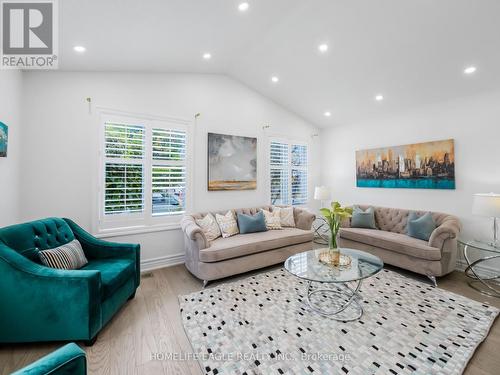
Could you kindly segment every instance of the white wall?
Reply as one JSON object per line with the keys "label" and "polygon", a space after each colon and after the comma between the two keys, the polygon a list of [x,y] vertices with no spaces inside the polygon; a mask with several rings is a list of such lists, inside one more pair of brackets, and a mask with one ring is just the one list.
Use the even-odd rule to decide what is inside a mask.
{"label": "white wall", "polygon": [[[193,119],[196,113],[202,113],[195,124],[194,154],[194,207],[195,211],[260,205],[268,204],[266,134],[262,129],[263,124],[271,124],[269,132],[312,143],[310,161],[311,167],[310,192],[319,181],[319,140],[310,138],[317,131],[311,125],[260,95],[226,76],[214,75],[51,72],[26,72],[24,78],[23,147],[26,151],[23,156],[21,213],[24,220],[50,216],[70,217],[87,229],[91,228],[95,212],[97,195],[95,191],[98,167],[98,118],[95,105],[137,113]],[[258,188],[254,191],[228,192],[207,192],[207,135],[208,131],[258,137]],[[143,260],[151,261],[157,258],[183,253],[183,239],[180,230],[175,230],[116,238],[113,240],[139,242],[143,248]],[[90,114],[86,97],[92,97],[92,109]]]}
{"label": "white wall", "polygon": [[[491,236],[491,220],[472,216],[471,212],[472,194],[479,192],[500,192],[500,92],[494,92],[473,97],[441,103],[389,117],[328,130],[322,133],[322,182],[333,189],[335,198],[345,204],[360,203],[392,207],[440,211],[459,216],[463,224],[463,236],[470,238]],[[355,187],[355,150],[428,141],[455,138],[456,190],[381,189]]]}
{"label": "white wall", "polygon": [[21,125],[20,117],[21,101],[22,75],[20,71],[12,71],[0,70],[0,121],[7,125],[9,134],[7,158],[0,158],[0,227],[16,223],[19,219],[19,171],[21,167],[20,161],[21,153],[20,149]]}

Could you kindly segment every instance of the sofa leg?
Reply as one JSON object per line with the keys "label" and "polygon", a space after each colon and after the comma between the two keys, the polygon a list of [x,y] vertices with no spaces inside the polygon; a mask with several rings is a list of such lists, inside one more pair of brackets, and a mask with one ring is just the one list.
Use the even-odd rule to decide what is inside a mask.
{"label": "sofa leg", "polygon": [[134,293],[127,299],[130,300],[131,300],[135,298],[136,293],[134,290]]}
{"label": "sofa leg", "polygon": [[88,340],[84,341],[84,345],[88,347],[93,346],[95,343],[97,339],[97,337],[98,335],[94,336],[91,340]]}
{"label": "sofa leg", "polygon": [[433,286],[436,287],[437,287],[437,282],[436,277],[431,275],[427,275],[427,276],[430,280]]}
{"label": "sofa leg", "polygon": [[203,280],[203,288],[204,290],[207,285],[208,285],[209,281],[207,280]]}

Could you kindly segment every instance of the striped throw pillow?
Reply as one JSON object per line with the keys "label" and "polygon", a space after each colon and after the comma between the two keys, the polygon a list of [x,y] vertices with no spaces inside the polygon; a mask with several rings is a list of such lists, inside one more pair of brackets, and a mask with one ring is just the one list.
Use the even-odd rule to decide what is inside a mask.
{"label": "striped throw pillow", "polygon": [[43,250],[39,252],[39,256],[42,263],[46,266],[51,268],[71,270],[80,268],[86,265],[89,262],[86,258],[81,245],[79,241],[76,239],[68,243],[59,247],[52,249]]}

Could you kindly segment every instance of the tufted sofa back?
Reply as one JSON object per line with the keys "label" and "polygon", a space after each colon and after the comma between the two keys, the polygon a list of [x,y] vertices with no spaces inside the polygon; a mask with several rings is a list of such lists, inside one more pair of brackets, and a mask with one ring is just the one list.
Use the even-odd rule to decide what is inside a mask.
{"label": "tufted sofa back", "polygon": [[[255,214],[262,209],[269,210],[267,211],[272,211],[272,206],[262,206],[258,207],[247,208],[233,209],[229,210],[231,211],[235,214],[240,213],[249,215],[253,215]],[[196,213],[190,215],[196,220],[201,219],[209,213],[210,212],[202,212],[200,213]],[[219,211],[211,211],[210,213],[215,216],[215,214],[219,214],[223,215],[227,213],[228,210],[221,210]]]}
{"label": "tufted sofa back", "polygon": [[73,233],[66,221],[60,218],[49,218],[11,226],[0,229],[0,241],[9,247],[33,261],[38,261],[38,251],[57,247],[70,242],[75,238]]}
{"label": "tufted sofa back", "polygon": [[[273,206],[269,205],[264,206],[246,208],[230,209],[235,214],[240,213],[250,215],[254,215],[263,209],[273,212]],[[199,213],[189,214],[196,220],[201,219],[206,216],[209,212],[201,212]],[[224,215],[230,210],[225,210],[215,211],[211,211],[210,213],[215,216],[215,214],[219,214]],[[298,221],[298,211],[294,207],[294,217],[296,224]],[[277,207],[290,207],[288,206],[283,206],[277,205]]]}
{"label": "tufted sofa back", "polygon": [[[381,230],[403,234],[407,234],[407,226],[408,216],[410,212],[415,212],[419,217],[429,211],[423,211],[403,209],[396,208],[378,207],[366,205],[356,205],[365,210],[369,207],[373,207],[375,211],[375,217],[377,228]],[[431,212],[436,225],[439,226],[445,221],[455,217],[448,214],[435,212]]]}

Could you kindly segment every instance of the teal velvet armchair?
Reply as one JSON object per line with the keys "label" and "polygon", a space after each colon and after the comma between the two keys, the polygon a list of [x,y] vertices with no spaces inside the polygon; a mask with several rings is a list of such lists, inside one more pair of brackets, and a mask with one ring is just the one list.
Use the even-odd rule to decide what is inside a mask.
{"label": "teal velvet armchair", "polygon": [[74,343],[70,343],[51,353],[45,356],[33,363],[13,373],[12,375],[85,375],[87,372],[86,353]]}
{"label": "teal velvet armchair", "polygon": [[[108,242],[95,238],[69,219],[50,218],[11,226],[0,229],[0,343],[52,341],[84,341],[86,345],[92,345],[95,341],[98,333],[128,299],[133,298],[140,281],[140,246],[136,244],[125,244]],[[62,270],[49,268],[40,264],[38,251],[60,246],[75,239],[79,239],[89,263],[79,270]]]}

